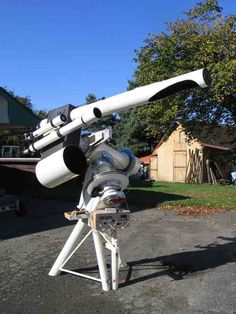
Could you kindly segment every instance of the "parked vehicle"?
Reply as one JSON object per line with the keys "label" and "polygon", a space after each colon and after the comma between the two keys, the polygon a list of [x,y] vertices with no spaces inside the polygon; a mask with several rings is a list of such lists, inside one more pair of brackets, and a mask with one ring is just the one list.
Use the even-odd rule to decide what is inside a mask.
{"label": "parked vehicle", "polygon": [[21,150],[20,146],[12,145],[2,145],[4,146],[0,146],[0,158],[17,158],[21,156]]}
{"label": "parked vehicle", "polygon": [[19,216],[23,216],[24,212],[24,210],[21,203],[20,204],[19,198],[17,195],[7,194],[5,194],[5,192],[2,188],[0,191],[0,213],[5,212],[13,211]]}

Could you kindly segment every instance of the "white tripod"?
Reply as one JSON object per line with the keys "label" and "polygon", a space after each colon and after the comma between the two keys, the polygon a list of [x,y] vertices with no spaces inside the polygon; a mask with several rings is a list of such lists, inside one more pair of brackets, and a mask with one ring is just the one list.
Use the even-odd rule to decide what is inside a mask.
{"label": "white tripod", "polygon": [[[118,152],[104,143],[108,136],[103,137],[103,144],[99,139],[99,145],[96,145],[97,141],[93,140],[93,146],[87,154],[89,161],[89,166],[86,173],[80,199],[78,206],[78,210],[65,215],[69,219],[78,221],[49,273],[50,276],[58,276],[61,271],[65,272],[101,282],[103,290],[108,291],[111,286],[113,290],[118,289],[119,282],[118,277],[119,269],[121,265],[120,252],[117,237],[117,231],[128,226],[130,214],[129,210],[122,208],[125,201],[125,196],[123,190],[128,186],[128,175],[133,172],[136,172],[139,167],[139,163],[129,150],[125,150]],[[65,266],[68,261],[81,246],[91,233],[92,234],[100,275],[100,279],[85,274],[66,269]],[[111,285],[109,281],[104,251],[105,248],[111,251]],[[90,226],[90,230],[83,238],[83,232],[86,225]],[[94,134],[99,138],[99,134],[108,130],[97,132]]]}
{"label": "white tripod", "polygon": [[[59,275],[61,271],[86,278],[101,282],[103,291],[107,291],[110,290],[110,284],[109,280],[104,252],[104,246],[111,251],[111,263],[112,283],[111,287],[114,290],[118,289],[118,285],[119,281],[118,278],[119,268],[121,264],[117,236],[117,230],[114,231],[111,236],[97,230],[91,228],[90,231],[81,239],[83,231],[86,224],[83,219],[79,219],[64,246],[53,266],[49,273],[50,276],[55,276]],[[93,277],[85,274],[69,270],[64,267],[69,260],[80,247],[90,234],[92,234],[93,238],[100,275],[100,278]]]}

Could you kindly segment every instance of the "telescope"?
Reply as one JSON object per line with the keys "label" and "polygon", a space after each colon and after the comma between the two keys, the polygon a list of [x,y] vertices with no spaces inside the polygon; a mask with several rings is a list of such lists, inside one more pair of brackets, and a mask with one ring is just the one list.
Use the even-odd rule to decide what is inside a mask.
{"label": "telescope", "polygon": [[[138,172],[140,165],[139,161],[128,148],[117,151],[108,145],[107,141],[113,137],[111,127],[91,133],[81,131],[84,127],[88,128],[94,122],[105,116],[152,103],[165,97],[186,89],[198,87],[205,88],[210,84],[210,78],[206,69],[201,69],[192,72],[131,90],[106,99],[102,99],[90,104],[82,105],[77,107],[70,105],[63,106],[49,111],[48,118],[43,120],[31,135],[31,142],[24,153],[33,153],[39,151],[41,155],[41,159],[36,166],[36,176],[40,183],[47,188],[53,188],[78,176],[84,174],[83,186],[76,210],[64,213],[67,219],[78,221],[49,273],[50,276],[56,276],[64,272],[101,282],[103,290],[107,291],[111,288],[115,291],[118,287],[118,274],[121,263],[120,252],[117,235],[118,230],[128,227],[130,222],[130,212],[127,205],[124,191],[129,183],[129,177]],[[83,273],[67,269],[64,266],[84,242],[92,233],[100,276],[99,279]],[[111,283],[108,275],[104,250],[105,248],[111,251]],[[89,226],[89,231],[83,239],[82,237],[85,226]]]}
{"label": "telescope", "polygon": [[[87,105],[80,106],[76,108],[69,113],[70,117],[70,122],[62,126],[58,129],[54,129],[46,136],[34,142],[34,144],[30,145],[28,149],[25,153],[38,151],[62,137],[78,129],[91,124],[102,117],[110,114],[116,112],[116,113],[143,105],[148,104],[173,94],[179,91],[194,87],[207,87],[210,81],[208,73],[206,69],[201,69],[196,71],[192,72],[159,82],[137,88],[103,100]],[[42,125],[39,130],[44,127]]]}

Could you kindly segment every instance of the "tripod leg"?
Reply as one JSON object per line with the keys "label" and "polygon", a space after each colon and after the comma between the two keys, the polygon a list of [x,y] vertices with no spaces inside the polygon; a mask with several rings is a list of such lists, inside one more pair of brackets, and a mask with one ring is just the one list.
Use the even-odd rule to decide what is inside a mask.
{"label": "tripod leg", "polygon": [[117,290],[118,289],[119,279],[119,264],[120,258],[119,249],[117,243],[117,231],[115,231],[112,236],[112,240],[111,242],[113,247],[111,251],[111,259],[112,277],[112,288],[113,290]]}
{"label": "tripod leg", "polygon": [[93,230],[93,235],[94,243],[96,254],[98,264],[102,286],[103,290],[106,291],[110,290],[108,276],[105,258],[104,251],[103,241],[101,236],[99,232],[95,230]]}
{"label": "tripod leg", "polygon": [[83,230],[86,225],[82,220],[79,220],[76,224],[74,228],[66,242],[64,246],[56,260],[49,273],[50,276],[56,276],[60,274],[60,268],[63,263],[67,258],[72,251],[75,246],[76,242],[81,234]]}

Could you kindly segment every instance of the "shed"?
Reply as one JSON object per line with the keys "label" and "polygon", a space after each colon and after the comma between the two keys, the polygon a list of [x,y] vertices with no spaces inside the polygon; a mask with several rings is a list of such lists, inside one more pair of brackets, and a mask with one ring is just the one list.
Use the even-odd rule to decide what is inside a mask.
{"label": "shed", "polygon": [[[5,90],[4,88],[0,87],[0,130],[14,130],[14,134],[18,134],[20,129],[25,130],[23,129],[34,128],[40,123],[40,119],[28,108],[20,103],[17,99]],[[3,188],[8,194],[9,192],[18,193],[22,189],[30,182],[35,182],[35,176],[32,172],[38,159],[26,158],[0,158],[0,188]],[[0,151],[2,151],[3,147],[6,148],[6,145],[0,147]],[[12,148],[17,146],[10,146],[9,144],[8,148]],[[22,136],[23,138],[23,131]]]}
{"label": "shed", "polygon": [[161,140],[150,157],[150,165],[149,178],[158,181],[193,183],[200,183],[209,182],[209,175],[208,162],[213,162],[217,167],[222,177],[228,179],[233,166],[226,161],[226,155],[228,155],[232,147],[232,135],[231,138],[223,126],[214,128],[212,132],[204,136],[201,127],[197,135],[191,135],[191,139],[186,133],[182,125],[178,125],[176,129],[172,133],[167,140]]}
{"label": "shed", "polygon": [[23,105],[13,96],[4,89],[5,88],[0,87],[0,129],[13,129],[30,128],[35,127],[38,123],[39,125],[40,120],[30,109]]}

